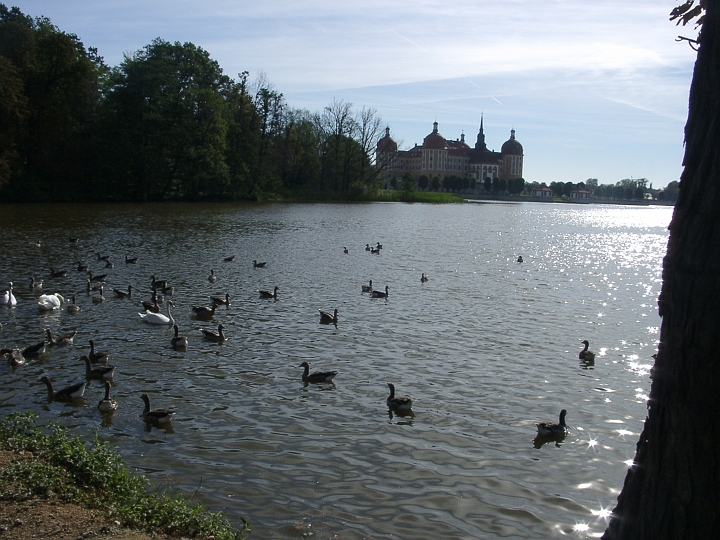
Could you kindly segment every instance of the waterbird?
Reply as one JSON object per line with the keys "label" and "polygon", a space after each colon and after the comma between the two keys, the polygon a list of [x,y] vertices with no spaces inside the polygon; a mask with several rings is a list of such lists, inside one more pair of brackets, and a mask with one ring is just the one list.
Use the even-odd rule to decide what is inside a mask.
{"label": "waterbird", "polygon": [[552,437],[565,436],[567,428],[565,421],[567,411],[564,409],[560,411],[558,423],[550,422],[543,422],[536,424],[539,435]]}
{"label": "waterbird", "polygon": [[217,306],[223,305],[230,306],[230,297],[229,293],[226,293],[224,298],[220,296],[210,296],[210,299],[213,304]]}
{"label": "waterbird", "polygon": [[159,302],[159,298],[155,289],[153,291],[152,299],[149,301],[144,300],[141,302],[144,308],[148,311],[155,313],[159,313],[160,311]]}
{"label": "waterbird", "polygon": [[94,275],[92,271],[88,270],[87,273],[91,282],[104,282],[108,276],[108,274]]}
{"label": "waterbird", "polygon": [[168,285],[168,281],[166,280],[157,280],[155,275],[151,275],[151,285],[152,289],[156,290],[157,289],[163,289],[167,287]]}
{"label": "waterbird", "polygon": [[156,313],[149,311],[144,312],[146,313],[137,313],[142,319],[145,322],[149,324],[160,325],[174,325],[175,323],[170,310],[170,306],[175,307],[172,301],[168,300],[167,305],[167,316],[161,313]]}
{"label": "waterbird", "polygon": [[591,351],[588,350],[589,346],[589,342],[586,340],[581,341],[584,345],[584,349],[580,352],[578,356],[580,360],[588,361],[589,362],[595,360],[595,354]]}
{"label": "waterbird", "polygon": [[192,306],[192,309],[196,317],[202,319],[211,319],[215,314],[216,309],[217,305],[213,303],[212,307],[202,306]]}
{"label": "waterbird", "polygon": [[87,355],[92,363],[96,363],[107,364],[109,357],[109,353],[102,351],[95,351],[95,345],[94,340],[89,340],[90,348],[90,353]]}
{"label": "waterbird", "polygon": [[225,263],[226,262],[231,262],[235,259],[235,255],[230,255],[232,256],[228,256],[223,259]]}
{"label": "waterbird", "polygon": [[32,358],[37,357],[41,355],[45,352],[47,345],[47,341],[44,340],[36,344],[31,345],[22,350],[23,357],[28,358]]}
{"label": "waterbird", "polygon": [[89,295],[92,291],[96,291],[99,290],[103,287],[105,283],[103,282],[96,283],[92,283],[88,277],[86,280],[87,288],[87,292]]}
{"label": "waterbird", "polygon": [[383,291],[372,290],[372,297],[377,298],[388,298],[389,294],[389,286],[386,285],[384,293]]}
{"label": "waterbird", "polygon": [[30,282],[29,286],[30,290],[41,290],[43,286],[43,281],[42,279],[38,280],[35,279],[33,275],[31,275],[30,280]]}
{"label": "waterbird", "polygon": [[258,263],[255,259],[253,262],[254,266],[254,268],[262,268],[266,267],[267,262],[262,262]]}
{"label": "waterbird", "polygon": [[64,298],[58,293],[51,294],[44,294],[39,297],[37,303],[39,311],[46,311],[59,310],[64,302]]}
{"label": "waterbird", "polygon": [[261,298],[273,298],[277,300],[279,287],[275,286],[273,291],[257,289]]}
{"label": "waterbird", "polygon": [[187,350],[188,344],[188,338],[185,336],[179,336],[179,328],[177,324],[174,324],[173,328],[174,328],[175,335],[171,340],[171,344],[174,350]]}
{"label": "waterbird", "polygon": [[69,314],[73,315],[77,313],[82,310],[81,309],[77,304],[75,295],[73,295],[72,298],[72,304],[68,305],[66,309]]}
{"label": "waterbird", "polygon": [[371,246],[370,248],[369,243],[367,243],[366,246],[365,251],[371,251]]}
{"label": "waterbird", "polygon": [[17,305],[17,301],[12,291],[13,287],[13,283],[9,282],[8,288],[2,296],[0,296],[0,305],[4,305],[9,307],[13,307]]}
{"label": "waterbird", "polygon": [[166,424],[171,422],[172,418],[175,413],[166,409],[151,409],[149,396],[146,394],[142,394],[140,398],[144,401],[145,405],[142,415],[143,418],[146,422],[156,424]]}
{"label": "waterbird", "polygon": [[333,314],[321,309],[318,310],[320,314],[320,323],[329,323],[338,324],[338,310],[336,307]]}
{"label": "waterbird", "polygon": [[380,254],[380,249],[378,248],[372,248],[372,246],[370,250],[371,254]]}
{"label": "waterbird", "polygon": [[92,367],[89,356],[84,355],[79,359],[84,362],[86,366],[86,379],[91,380],[91,379],[98,380],[111,380],[114,375],[115,366],[107,365]]}
{"label": "waterbird", "polygon": [[82,261],[77,261],[77,271],[82,272],[87,272],[89,268],[88,264],[81,262]]}
{"label": "waterbird", "polygon": [[225,342],[226,338],[223,331],[225,327],[223,324],[218,324],[218,331],[216,332],[212,330],[204,329],[200,329],[205,339],[216,342]]}
{"label": "waterbird", "polygon": [[99,289],[98,294],[91,297],[93,302],[96,303],[100,303],[104,302],[105,299],[104,294],[104,288],[102,284]]}
{"label": "waterbird", "polygon": [[98,410],[102,413],[106,413],[115,411],[118,407],[117,402],[110,397],[110,389],[111,385],[109,381],[104,381],[105,391],[105,396],[99,402],[97,406]]}
{"label": "waterbird", "polygon": [[125,260],[126,264],[136,264],[138,260],[138,257],[129,258],[127,254],[125,256]]}
{"label": "waterbird", "polygon": [[372,293],[373,289],[373,287],[372,280],[369,280],[369,284],[367,285],[362,285],[361,287],[361,291],[364,293]]}
{"label": "waterbird", "polygon": [[389,386],[390,394],[386,401],[387,405],[389,408],[402,411],[403,410],[410,410],[412,407],[412,399],[408,397],[404,396],[395,396],[395,387],[393,383],[387,383],[388,388]]}
{"label": "waterbird", "polygon": [[349,252],[347,247],[344,247],[344,254],[348,254]]}
{"label": "waterbird", "polygon": [[118,298],[131,298],[132,294],[133,286],[129,284],[127,290],[118,288],[114,288],[113,290],[115,294]]}
{"label": "waterbird", "polygon": [[45,375],[46,376],[41,377],[40,381],[46,384],[48,392],[48,400],[55,401],[63,401],[68,402],[77,399],[82,398],[87,383],[84,381],[73,384],[60,390],[55,390],[49,377]]}
{"label": "waterbird", "polygon": [[518,256],[517,261],[517,263],[523,263],[524,261],[523,262],[523,258],[522,256]]}
{"label": "waterbird", "polygon": [[22,353],[19,349],[14,349],[6,348],[0,350],[0,356],[7,356],[7,364],[14,368],[24,364],[26,361]]}
{"label": "waterbird", "polygon": [[52,332],[50,328],[46,328],[45,330],[48,337],[48,345],[52,347],[55,346],[69,346],[73,344],[73,340],[77,333],[77,329],[67,334],[57,336],[53,336]]}
{"label": "waterbird", "polygon": [[57,271],[52,267],[50,267],[50,276],[53,278],[65,277],[66,276],[68,272],[65,270],[57,270]]}
{"label": "waterbird", "polygon": [[98,251],[97,254],[97,260],[99,261],[103,261],[107,262],[110,257],[110,255],[106,255],[102,256],[101,255]]}
{"label": "waterbird", "polygon": [[211,269],[210,275],[208,276],[208,280],[211,284],[212,283],[216,282],[217,278],[217,277],[214,272],[214,269]]}
{"label": "waterbird", "polygon": [[309,383],[314,383],[333,382],[334,377],[338,374],[338,371],[331,371],[317,372],[309,373],[309,364],[307,361],[303,361],[298,367],[303,367],[304,371],[302,375],[302,381]]}
{"label": "waterbird", "polygon": [[421,283],[424,283],[428,281],[429,280],[429,276],[428,276],[424,273],[422,273],[421,279]]}

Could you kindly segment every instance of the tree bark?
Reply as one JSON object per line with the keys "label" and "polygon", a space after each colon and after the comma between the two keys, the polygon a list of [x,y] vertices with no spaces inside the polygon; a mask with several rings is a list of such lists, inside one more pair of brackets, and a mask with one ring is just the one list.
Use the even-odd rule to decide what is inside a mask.
{"label": "tree bark", "polygon": [[720,313],[720,0],[708,0],[690,92],[688,120],[685,129],[685,154],[679,196],[672,219],[667,254],[663,263],[663,284],[658,303],[662,320],[659,349],[654,369],[647,416],[633,465],[628,471],[618,502],[603,538],[607,540],[707,539],[720,538],[720,378],[719,369]]}

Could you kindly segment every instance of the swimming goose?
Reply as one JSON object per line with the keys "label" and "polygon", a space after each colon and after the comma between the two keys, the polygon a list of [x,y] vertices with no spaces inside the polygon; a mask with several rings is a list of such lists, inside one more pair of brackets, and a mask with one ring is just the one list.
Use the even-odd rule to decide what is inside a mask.
{"label": "swimming goose", "polygon": [[210,296],[210,299],[213,304],[217,306],[223,305],[230,306],[230,297],[229,293],[226,293],[225,298],[224,298],[220,296]]}
{"label": "swimming goose", "polygon": [[196,317],[202,319],[211,319],[215,315],[215,311],[217,306],[213,302],[212,307],[202,306],[192,306],[192,309]]}
{"label": "swimming goose", "polygon": [[258,263],[255,259],[253,262],[254,266],[254,268],[262,268],[266,267],[267,262],[262,262]]}
{"label": "swimming goose", "polygon": [[39,380],[45,383],[48,391],[48,400],[61,401],[68,402],[77,399],[82,398],[86,385],[85,381],[74,384],[60,390],[55,391],[52,385],[50,378],[48,376],[44,376]]}
{"label": "swimming goose", "polygon": [[132,294],[133,286],[129,284],[127,290],[118,288],[114,288],[113,290],[117,297],[120,298],[132,298]]}
{"label": "swimming goose", "polygon": [[9,307],[13,307],[17,305],[17,301],[15,297],[12,292],[13,286],[12,282],[9,282],[8,288],[2,296],[0,296],[0,305],[5,305]]}
{"label": "swimming goose", "polygon": [[127,254],[125,256],[125,260],[126,264],[136,264],[138,260],[138,257],[129,258]]}
{"label": "swimming goose", "polygon": [[96,363],[107,364],[109,357],[109,353],[102,351],[95,351],[95,344],[93,340],[89,340],[90,348],[90,353],[87,355],[92,363]]}
{"label": "swimming goose", "polygon": [[110,389],[111,385],[109,381],[104,381],[105,391],[105,397],[99,401],[97,407],[100,412],[105,413],[112,412],[116,410],[118,406],[116,401],[110,397]]}
{"label": "swimming goose", "polygon": [[23,357],[30,358],[37,357],[41,355],[45,352],[47,345],[47,341],[43,340],[43,341],[31,346],[26,347],[22,352]]}
{"label": "swimming goose", "polygon": [[92,283],[88,277],[86,280],[87,288],[87,292],[89,295],[92,291],[96,291],[99,290],[103,287],[105,283],[103,282],[96,283]]}
{"label": "swimming goose", "polygon": [[389,294],[389,286],[386,285],[385,290],[384,292],[375,290],[372,291],[372,297],[377,298],[388,298]]}
{"label": "swimming goose", "polygon": [[566,435],[567,427],[565,421],[567,411],[564,409],[560,411],[558,423],[550,422],[543,422],[536,424],[539,435],[555,437]]}
{"label": "swimming goose", "polygon": [[151,301],[142,301],[143,307],[148,311],[155,313],[159,313],[160,311],[159,303],[159,299],[156,291],[154,289]]}
{"label": "swimming goose", "polygon": [[87,272],[89,268],[87,264],[82,262],[78,260],[77,263],[77,271],[82,272]]}
{"label": "swimming goose", "polygon": [[395,387],[393,383],[386,383],[390,390],[390,394],[386,401],[388,407],[392,409],[401,410],[410,410],[412,407],[412,399],[408,397],[404,396],[395,397]]}
{"label": "swimming goose", "polygon": [[104,282],[105,280],[108,276],[108,274],[94,275],[92,271],[88,270],[87,273],[91,282]]}
{"label": "swimming goose", "polygon": [[217,277],[214,272],[214,269],[211,269],[210,275],[208,276],[208,280],[211,284],[212,283],[216,282],[217,278]]}
{"label": "swimming goose", "polygon": [[50,276],[53,278],[65,277],[68,273],[66,270],[60,270],[56,271],[53,267],[50,267]]}
{"label": "swimming goose", "polygon": [[24,364],[26,361],[19,349],[12,349],[7,348],[0,350],[0,356],[7,355],[7,364],[14,368]]}
{"label": "swimming goose", "polygon": [[72,298],[72,304],[68,305],[66,309],[69,314],[73,315],[77,313],[82,310],[81,309],[77,304],[75,295],[73,295]]}
{"label": "swimming goose", "polygon": [[163,289],[167,287],[168,285],[168,281],[166,280],[157,280],[154,274],[151,277],[151,288],[155,290],[158,289]]}
{"label": "swimming goose", "polygon": [[43,280],[36,280],[32,274],[30,278],[30,282],[29,286],[30,290],[41,290],[43,286]]}
{"label": "swimming goose", "polygon": [[580,360],[588,361],[589,362],[595,360],[595,355],[592,351],[588,351],[589,343],[586,339],[581,342],[584,344],[584,349],[580,352],[578,356]]}
{"label": "swimming goose", "polygon": [[261,298],[273,298],[277,300],[278,298],[278,293],[279,287],[275,286],[273,291],[265,290],[258,290],[259,294]]}
{"label": "swimming goose", "polygon": [[54,337],[52,333],[50,328],[45,328],[48,338],[49,346],[69,346],[73,344],[73,340],[77,333],[77,329],[67,334]]}
{"label": "swimming goose", "polygon": [[156,313],[149,311],[144,312],[146,313],[137,313],[143,320],[145,322],[149,324],[162,325],[174,325],[175,323],[170,310],[170,306],[175,307],[174,303],[168,299],[167,306],[167,316],[160,313]]}
{"label": "swimming goose", "polygon": [[201,333],[202,332],[205,339],[216,342],[225,342],[226,338],[223,332],[224,325],[219,323],[217,332],[211,330],[205,329],[201,329]]}
{"label": "swimming goose", "polygon": [[333,314],[321,309],[318,310],[320,314],[320,323],[329,323],[338,324],[338,310],[336,307]]}
{"label": "swimming goose", "polygon": [[369,284],[367,285],[362,285],[361,287],[361,291],[365,293],[372,293],[373,291],[373,289],[372,280],[369,280]]}
{"label": "swimming goose", "polygon": [[235,255],[233,255],[224,258],[224,262],[231,262],[235,259]]}
{"label": "swimming goose", "polygon": [[333,382],[334,377],[338,374],[338,371],[314,372],[311,374],[309,371],[309,364],[306,360],[297,367],[304,367],[304,371],[302,375],[302,381],[309,383],[314,383]]}
{"label": "swimming goose", "polygon": [[[174,287],[170,286],[166,286],[161,289],[162,293],[166,295],[167,296],[173,296],[174,294]],[[162,302],[162,299],[160,299],[160,302]]]}
{"label": "swimming goose", "polygon": [[429,279],[429,277],[424,273],[422,273],[421,279],[421,283],[424,283],[428,281]]}
{"label": "swimming goose", "polygon": [[109,260],[110,256],[111,255],[107,255],[101,256],[99,252],[97,252],[97,260],[99,261],[103,261],[107,262]]}
{"label": "swimming goose", "polygon": [[73,244],[77,244],[79,241],[79,237],[69,237],[69,243]]}
{"label": "swimming goose", "polygon": [[177,324],[175,324],[174,327],[175,336],[171,340],[171,344],[174,350],[187,350],[188,344],[188,338],[185,336],[179,336],[179,329]]}
{"label": "swimming goose", "polygon": [[91,380],[91,379],[98,380],[111,380],[114,375],[115,366],[109,365],[100,366],[96,367],[92,367],[90,359],[86,354],[79,359],[84,362],[86,366],[86,379]]}
{"label": "swimming goose", "polygon": [[93,302],[96,303],[100,303],[104,302],[105,299],[104,294],[104,287],[102,284],[99,289],[98,294],[91,297]]}
{"label": "swimming goose", "polygon": [[174,412],[164,409],[150,409],[150,402],[148,394],[142,394],[141,397],[145,404],[142,416],[146,422],[156,424],[166,424],[171,422]]}
{"label": "swimming goose", "polygon": [[110,261],[110,259],[109,258],[105,265],[106,270],[107,269],[111,269],[114,268],[114,263]]}
{"label": "swimming goose", "polygon": [[44,294],[39,297],[37,303],[39,311],[46,311],[59,310],[64,302],[64,298],[58,293],[48,295]]}

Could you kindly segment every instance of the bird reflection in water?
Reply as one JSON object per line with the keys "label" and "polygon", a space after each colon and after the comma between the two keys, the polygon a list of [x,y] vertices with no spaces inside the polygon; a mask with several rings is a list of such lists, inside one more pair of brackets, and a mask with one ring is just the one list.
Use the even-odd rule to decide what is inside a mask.
{"label": "bird reflection in water", "polygon": [[408,410],[401,410],[390,408],[388,410],[388,416],[390,420],[398,419],[395,423],[399,425],[413,425],[413,420],[415,415],[412,409]]}
{"label": "bird reflection in water", "polygon": [[538,434],[533,440],[533,444],[534,448],[539,449],[546,444],[550,443],[554,443],[554,447],[560,448],[566,436],[565,434],[561,435],[542,435]]}

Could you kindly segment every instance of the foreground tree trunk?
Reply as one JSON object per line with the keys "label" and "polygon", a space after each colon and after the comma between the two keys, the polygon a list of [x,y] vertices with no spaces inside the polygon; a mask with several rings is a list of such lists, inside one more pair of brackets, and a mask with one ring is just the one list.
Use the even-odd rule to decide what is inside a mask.
{"label": "foreground tree trunk", "polygon": [[659,350],[655,366],[646,422],[639,440],[634,464],[629,470],[616,508],[603,538],[608,540],[677,539],[720,539],[720,353],[720,0],[708,0],[705,4],[707,11],[699,39],[700,44],[691,86],[688,119],[685,130],[686,149],[678,199],[670,228],[670,238],[663,268],[663,285],[658,303],[662,321]]}

